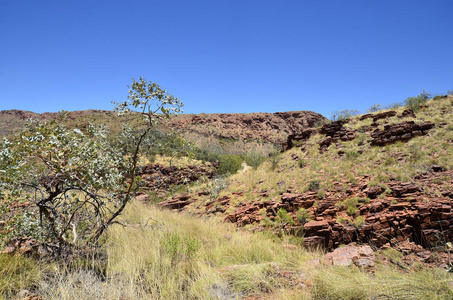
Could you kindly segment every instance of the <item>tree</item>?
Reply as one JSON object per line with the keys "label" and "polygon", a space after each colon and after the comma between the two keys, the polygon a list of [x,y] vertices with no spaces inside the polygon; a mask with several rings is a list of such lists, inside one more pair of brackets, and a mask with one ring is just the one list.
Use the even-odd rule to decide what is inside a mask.
{"label": "tree", "polygon": [[107,139],[108,129],[101,126],[90,125],[86,133],[76,129],[70,130],[56,120],[48,123],[38,122],[31,122],[25,131],[3,141],[0,150],[0,198],[2,202],[15,200],[28,201],[33,205],[25,221],[33,225],[18,222],[16,228],[28,228],[28,233],[43,241],[49,241],[64,245],[95,244],[106,230],[122,212],[133,197],[137,189],[139,178],[137,174],[138,161],[142,144],[153,127],[163,119],[180,111],[182,103],[159,86],[140,77],[139,81],[133,80],[127,100],[116,104],[115,110],[121,115],[128,114],[142,114],[143,122],[135,129],[138,135],[129,135],[129,141],[133,143],[132,152],[127,155],[121,150],[111,146]]}
{"label": "tree", "polygon": [[413,111],[417,111],[421,108],[419,107],[423,105],[432,97],[430,96],[432,95],[424,90],[418,96],[414,97],[408,97],[404,102],[405,106],[409,108],[415,110]]}

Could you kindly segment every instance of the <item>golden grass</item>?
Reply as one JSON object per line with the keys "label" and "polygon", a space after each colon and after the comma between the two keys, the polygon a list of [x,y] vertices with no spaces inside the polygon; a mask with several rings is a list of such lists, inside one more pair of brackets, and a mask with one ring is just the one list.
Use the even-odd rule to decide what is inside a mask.
{"label": "golden grass", "polygon": [[7,299],[24,289],[30,289],[36,287],[43,276],[46,269],[45,265],[28,258],[19,256],[12,256],[4,254],[0,254],[0,299]]}
{"label": "golden grass", "polygon": [[[232,227],[212,219],[206,220],[183,216],[179,214],[142,207],[140,203],[131,203],[125,219],[131,214],[139,224],[149,224],[137,228],[116,226],[111,229],[108,250],[110,275],[126,277],[128,282],[132,283],[138,294],[152,294],[157,299],[211,299],[219,291],[226,296],[255,294],[264,289],[263,280],[268,277],[270,265],[280,268],[295,269],[314,255],[301,251],[295,253],[283,248],[280,243],[272,238],[236,230]],[[278,282],[271,282],[264,288],[268,292],[272,292],[280,286]],[[139,221],[137,215],[143,216]]]}
{"label": "golden grass", "polygon": [[[453,169],[453,148],[451,143],[453,139],[453,126],[442,127],[438,126],[430,131],[428,135],[414,138],[406,142],[399,142],[382,147],[370,146],[371,137],[362,133],[353,141],[339,142],[339,148],[333,143],[326,152],[321,154],[317,142],[325,137],[319,134],[311,137],[308,141],[300,142],[305,150],[301,151],[299,147],[294,148],[268,160],[255,169],[233,175],[230,179],[230,184],[228,188],[223,190],[221,195],[230,195],[234,192],[247,191],[252,198],[251,191],[273,190],[269,197],[278,199],[280,194],[290,189],[294,192],[305,192],[310,181],[320,180],[320,189],[326,192],[332,191],[335,187],[334,183],[350,186],[356,184],[356,176],[371,176],[369,185],[385,184],[392,176],[401,181],[411,181],[415,175],[426,172],[430,166],[436,164],[448,169]],[[439,121],[452,123],[453,119],[452,108],[439,100],[431,100],[428,107],[417,113],[420,120],[437,122]],[[357,129],[365,125],[369,125],[370,119],[359,121],[358,116],[345,126]],[[393,117],[386,120],[390,123],[400,122],[410,118],[401,119]],[[341,150],[346,153],[341,158],[337,152]],[[233,198],[233,203],[245,200]],[[299,156],[298,160],[291,159],[295,155]],[[399,115],[404,107],[397,109]],[[448,112],[441,112],[447,108]]]}
{"label": "golden grass", "polygon": [[30,259],[2,256],[1,264],[0,291],[4,298],[9,298],[22,289],[28,289],[47,299],[241,299],[252,296],[262,299],[371,299],[381,295],[397,299],[451,299],[453,295],[449,285],[452,278],[445,270],[433,270],[410,268],[410,272],[403,272],[378,262],[378,269],[374,274],[366,273],[354,267],[335,267],[319,265],[319,260],[324,254],[320,251],[306,251],[296,245],[288,246],[289,238],[280,238],[264,233],[251,233],[220,222],[215,219],[205,219],[154,208],[139,202],[131,202],[121,219],[122,224],[110,227],[104,248],[108,256],[104,270],[89,268],[84,264],[65,266],[53,264],[44,275],[40,269],[41,265]]}

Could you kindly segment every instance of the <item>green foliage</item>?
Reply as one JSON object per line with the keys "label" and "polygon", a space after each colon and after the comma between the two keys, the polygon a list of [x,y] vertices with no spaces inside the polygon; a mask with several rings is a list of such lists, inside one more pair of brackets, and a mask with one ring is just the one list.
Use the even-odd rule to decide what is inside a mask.
{"label": "green foliage", "polygon": [[440,100],[444,98],[444,96],[442,95],[436,95],[433,97],[433,100],[437,101],[435,100]]}
{"label": "green foliage", "polygon": [[194,148],[194,158],[198,160],[212,162],[219,162],[220,160],[220,155],[209,151],[205,149]]}
{"label": "green foliage", "polygon": [[386,106],[386,109],[397,109],[403,106],[403,103],[399,102],[395,102],[395,103],[390,104]]}
{"label": "green foliage", "polygon": [[317,195],[318,199],[324,199],[326,194],[327,193],[323,190],[318,190],[318,191]]}
{"label": "green foliage", "polygon": [[267,157],[257,151],[253,149],[254,150],[249,151],[247,155],[245,155],[244,159],[247,164],[255,169],[257,169],[260,164],[264,162],[267,158]]}
{"label": "green foliage", "polygon": [[357,212],[357,206],[359,202],[360,199],[357,197],[352,197],[354,198],[349,198],[337,203],[336,206],[343,209],[346,209],[348,215],[354,216]]}
{"label": "green foliage", "polygon": [[354,222],[354,226],[358,228],[362,227],[365,223],[365,221],[363,217],[364,216],[359,216],[355,218]]}
{"label": "green foliage", "polygon": [[234,174],[242,168],[242,158],[238,155],[224,155],[220,156],[220,164],[218,169],[218,173],[221,174]]}
{"label": "green foliage", "polygon": [[382,252],[383,255],[394,262],[394,263],[398,262],[402,262],[401,258],[402,259],[404,255],[399,251],[393,248],[387,248],[389,249],[384,249]]}
{"label": "green foliage", "polygon": [[409,108],[415,110],[413,111],[418,111],[421,105],[423,105],[431,98],[431,94],[428,93],[423,90],[423,92],[417,96],[415,97],[408,97],[404,102],[405,106]]}
{"label": "green foliage", "polygon": [[356,142],[358,146],[360,146],[364,144],[367,138],[367,135],[363,133],[360,133],[356,138]]}
{"label": "green foliage", "polygon": [[361,155],[357,152],[353,150],[344,150],[346,159],[353,160],[359,156]]}
{"label": "green foliage", "polygon": [[181,112],[182,103],[179,99],[168,93],[157,84],[152,82],[148,82],[142,77],[140,77],[139,82],[132,78],[133,82],[129,89],[129,95],[125,101],[118,103],[114,102],[116,105],[115,110],[119,112],[120,115],[124,115],[128,113],[136,110],[144,116],[147,124],[158,124],[160,119],[168,118],[170,115]]}
{"label": "green foliage", "polygon": [[287,212],[284,208],[280,208],[277,212],[277,215],[275,221],[278,226],[290,225],[294,225],[295,223],[295,221],[293,219]]}
{"label": "green foliage", "polygon": [[[152,128],[145,137],[141,140],[141,153],[151,161],[155,160],[156,155],[163,155],[171,158],[184,156],[189,157],[194,157],[195,155],[196,149],[194,145],[188,142],[175,132],[166,132],[160,129]],[[134,152],[136,147],[136,143],[140,140],[143,130],[139,128],[134,128],[127,124],[123,124],[123,127],[120,133],[112,141],[112,145],[122,150],[125,156]]]}
{"label": "green foliage", "polygon": [[217,176],[208,182],[209,194],[211,200],[217,198],[220,192],[221,191],[228,187],[228,178],[225,176]]}
{"label": "green foliage", "polygon": [[303,168],[307,166],[307,162],[303,159],[299,159],[298,162],[298,166],[299,168]]}
{"label": "green foliage", "polygon": [[356,116],[360,114],[360,111],[358,110],[352,110],[347,109],[340,111],[336,111],[332,112],[331,116],[331,120],[333,121],[337,121],[347,119]]}
{"label": "green foliage", "polygon": [[396,163],[396,159],[393,157],[389,156],[387,157],[386,157],[384,162],[384,166],[390,166],[395,164]]}
{"label": "green foliage", "polygon": [[[122,116],[138,109],[143,119],[143,123],[139,124],[132,130],[126,126],[122,134],[124,147],[112,147],[108,128],[90,124],[84,132],[77,128],[69,129],[62,124],[64,113],[59,121],[43,122],[31,122],[25,131],[16,135],[9,140],[4,140],[0,147],[0,200],[4,202],[15,200],[32,202],[33,206],[29,213],[24,215],[14,227],[22,235],[30,235],[42,241],[50,241],[65,245],[96,243],[107,228],[123,210],[139,186],[136,172],[140,150],[148,135],[159,121],[180,110],[182,103],[176,98],[169,94],[156,84],[140,78],[139,83],[134,80],[129,92],[128,99],[114,107]],[[134,145],[128,149],[127,143]]]}
{"label": "green foliage", "polygon": [[171,265],[174,266],[179,262],[184,260],[189,259],[195,255],[199,249],[201,245],[199,241],[188,236],[182,236],[177,232],[168,232],[161,241],[162,249],[171,259]]}
{"label": "green foliage", "polygon": [[321,181],[322,180],[316,179],[315,180],[311,180],[308,184],[306,188],[307,190],[311,191],[315,191],[319,190]]}
{"label": "green foliage", "polygon": [[3,155],[0,159],[0,180],[3,189],[17,192],[14,196],[20,196],[25,200],[31,201],[34,205],[33,209],[21,219],[21,223],[16,226],[17,234],[29,235],[41,240],[45,238],[65,243],[75,243],[90,237],[99,229],[104,227],[111,216],[110,208],[125,200],[121,196],[122,186],[124,182],[124,171],[127,167],[127,163],[120,152],[110,146],[107,140],[108,130],[100,126],[89,125],[88,132],[84,133],[77,129],[71,130],[56,122],[45,123],[39,122],[33,122],[28,125],[28,130],[12,137],[9,141],[5,140],[1,147]]}
{"label": "green foliage", "polygon": [[309,212],[308,210],[304,208],[300,208],[297,212],[296,217],[298,221],[302,224],[304,224],[313,218],[313,217]]}

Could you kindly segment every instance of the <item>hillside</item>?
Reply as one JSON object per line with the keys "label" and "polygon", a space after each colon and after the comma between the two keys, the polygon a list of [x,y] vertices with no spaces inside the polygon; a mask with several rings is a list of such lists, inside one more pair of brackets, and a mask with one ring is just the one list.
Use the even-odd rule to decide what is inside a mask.
{"label": "hillside", "polygon": [[211,186],[200,184],[192,186],[182,202],[178,195],[159,204],[198,214],[222,216],[226,222],[231,222],[255,231],[270,230],[280,234],[284,232],[304,237],[304,246],[321,247],[332,250],[342,245],[353,242],[372,246],[376,249],[394,248],[403,252],[406,262],[417,261],[443,267],[448,261],[448,254],[432,254],[428,249],[437,249],[453,239],[453,193],[453,146],[453,97],[437,100],[432,100],[415,112],[405,107],[360,116],[326,124],[315,129],[308,129],[289,138],[285,151],[259,166],[237,174],[223,181],[223,189],[219,192]]}
{"label": "hillside", "polygon": [[[199,148],[212,152],[222,154],[228,153],[239,154],[244,154],[253,149],[260,148],[261,152],[268,153],[274,148],[273,144],[279,144],[285,141],[289,134],[297,133],[314,126],[326,122],[326,118],[319,114],[307,111],[297,111],[295,112],[260,113],[209,114],[177,115],[172,117],[162,130],[172,129],[182,134],[188,140],[197,144]],[[105,125],[115,134],[120,131],[125,117],[118,119],[114,111],[93,110],[67,112],[66,123],[71,127],[86,128],[90,122]],[[48,121],[58,119],[61,113],[45,113],[39,114],[31,112],[18,110],[0,111],[0,138],[24,128],[28,119],[32,118],[37,120]],[[133,124],[139,121],[138,117],[130,116],[125,120]]]}

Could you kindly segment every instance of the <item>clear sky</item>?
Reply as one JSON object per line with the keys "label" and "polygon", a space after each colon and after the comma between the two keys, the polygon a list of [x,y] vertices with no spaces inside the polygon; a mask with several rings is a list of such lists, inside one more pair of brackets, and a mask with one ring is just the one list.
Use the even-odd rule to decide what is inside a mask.
{"label": "clear sky", "polygon": [[203,0],[154,1],[116,0],[0,0],[0,110],[19,109],[41,112],[65,110],[112,109],[111,101],[125,100],[131,79],[141,76],[157,83],[184,102],[185,113],[244,112],[269,112],[299,110],[311,110],[329,117],[332,111],[346,109],[364,110],[377,103],[385,105],[419,94],[424,89],[433,93],[442,93],[453,89],[453,0],[311,0]]}

